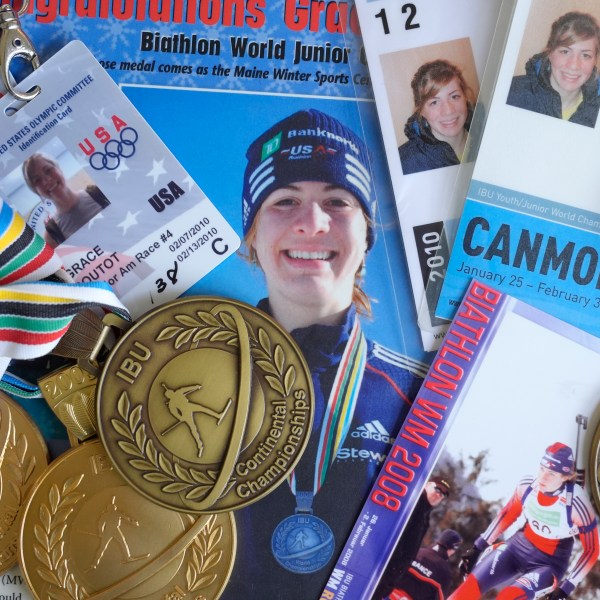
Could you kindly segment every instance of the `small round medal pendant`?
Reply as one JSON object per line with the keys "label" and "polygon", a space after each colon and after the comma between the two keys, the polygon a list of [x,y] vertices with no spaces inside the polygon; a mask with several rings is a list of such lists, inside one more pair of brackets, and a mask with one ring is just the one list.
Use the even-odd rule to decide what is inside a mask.
{"label": "small round medal pendant", "polygon": [[305,513],[297,513],[285,519],[275,528],[272,538],[272,552],[277,561],[286,569],[295,573],[310,573],[315,572],[326,566],[332,557],[335,545],[333,533],[330,527],[321,519],[311,514]]}
{"label": "small round medal pendant", "polygon": [[163,506],[193,514],[211,513],[236,509],[256,501],[283,482],[300,458],[309,438],[313,414],[313,398],[311,376],[302,354],[286,331],[262,311],[240,302],[217,297],[188,297],[164,305],[145,315],[122,336],[109,355],[100,378],[97,393],[99,433],[109,455],[122,476],[144,495]]}
{"label": "small round medal pendant", "polygon": [[167,509],[152,502],[134,490],[113,467],[100,441],[92,440],[71,449],[52,462],[33,487],[24,508],[19,553],[19,560],[24,577],[35,599],[62,598],[106,600],[127,599],[162,600],[169,597],[218,598],[228,582],[233,566],[236,548],[235,522],[231,512],[195,517]]}

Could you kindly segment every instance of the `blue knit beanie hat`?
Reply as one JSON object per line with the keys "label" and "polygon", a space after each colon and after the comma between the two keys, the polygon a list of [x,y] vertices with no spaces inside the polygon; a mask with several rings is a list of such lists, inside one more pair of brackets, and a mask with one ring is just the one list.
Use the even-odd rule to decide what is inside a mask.
{"label": "blue knit beanie hat", "polygon": [[244,236],[247,234],[261,205],[271,192],[284,186],[301,181],[314,181],[328,183],[349,191],[356,197],[368,219],[367,250],[372,247],[374,240],[373,226],[375,209],[367,148],[362,139],[336,119],[314,108],[297,112],[275,124],[252,143],[246,152],[247,164],[244,177],[242,215]]}
{"label": "blue knit beanie hat", "polygon": [[575,469],[575,462],[572,449],[568,446],[560,442],[555,442],[555,443],[547,447],[544,455],[541,460],[541,465],[552,471],[568,476],[574,475]]}

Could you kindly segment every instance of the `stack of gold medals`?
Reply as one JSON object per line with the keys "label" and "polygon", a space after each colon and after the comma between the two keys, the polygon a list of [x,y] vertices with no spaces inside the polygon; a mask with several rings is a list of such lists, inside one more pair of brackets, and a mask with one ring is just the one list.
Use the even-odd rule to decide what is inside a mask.
{"label": "stack of gold medals", "polygon": [[[212,297],[188,297],[162,306],[143,316],[133,325],[111,313],[102,319],[90,310],[77,316],[54,352],[67,356],[80,356],[78,362],[42,377],[39,382],[43,395],[67,429],[73,447],[47,466],[44,441],[21,409],[6,396],[1,403],[3,457],[2,470],[4,495],[10,494],[12,523],[21,511],[20,532],[13,526],[21,571],[35,598],[111,599],[122,598],[189,598],[207,600],[220,597],[233,569],[236,547],[234,510],[258,500],[286,479],[307,445],[312,419],[312,391],[310,373],[299,350],[286,332],[264,313],[240,302]],[[98,359],[113,331],[124,330],[98,368]],[[303,429],[290,422],[302,410],[306,425]]]}

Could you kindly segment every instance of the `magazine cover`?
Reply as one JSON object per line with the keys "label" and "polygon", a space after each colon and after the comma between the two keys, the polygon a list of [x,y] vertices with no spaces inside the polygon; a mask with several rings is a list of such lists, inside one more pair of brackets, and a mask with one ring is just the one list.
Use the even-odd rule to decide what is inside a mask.
{"label": "magazine cover", "polygon": [[321,598],[334,599],[439,598],[539,598],[558,590],[551,598],[597,598],[600,570],[597,564],[599,547],[596,510],[591,504],[592,486],[598,486],[596,467],[586,470],[594,433],[599,423],[600,378],[596,367],[600,353],[600,339],[475,279],[469,286],[409,414],[404,423]]}
{"label": "magazine cover", "polygon": [[[375,234],[364,279],[374,300],[373,310],[393,319],[391,326],[377,324],[382,342],[397,347],[416,359],[430,359],[416,335],[402,245],[387,168],[380,160],[381,137],[360,36],[356,9],[352,3],[329,2],[325,10],[314,3],[279,1],[267,4],[236,2],[216,3],[175,3],[163,6],[153,2],[142,2],[121,7],[118,3],[83,4],[66,1],[51,7],[32,2],[20,22],[34,43],[43,62],[72,40],[79,39],[85,44],[232,227],[242,234],[242,193],[246,154],[252,141],[272,125],[299,110],[313,108],[331,115],[367,140],[377,206],[374,227]],[[243,260],[228,260],[192,292],[224,292],[254,303],[262,294],[253,270]]]}
{"label": "magazine cover", "polygon": [[[294,335],[310,365],[320,413],[307,452],[289,485],[286,481],[266,498],[236,513],[239,552],[224,598],[317,598],[397,431],[426,370],[421,361],[427,358],[418,334],[387,166],[382,160],[381,137],[361,46],[355,7],[347,3],[313,4],[285,2],[268,3],[139,3],[135,4],[66,2],[52,7],[32,3],[22,22],[45,62],[73,38],[81,39],[242,240],[241,249],[192,285],[185,293],[220,295],[238,299],[267,310]],[[175,254],[187,251],[185,243]]]}
{"label": "magazine cover", "polygon": [[413,296],[424,346],[427,350],[437,349],[449,322],[434,315],[450,253],[449,224],[459,218],[463,200],[454,198],[453,191],[461,162],[471,166],[476,152],[466,149],[467,137],[472,128],[475,106],[501,4],[501,0],[489,0],[474,4],[465,0],[456,0],[436,5],[420,2],[400,5],[392,0],[358,0],[356,3],[390,171],[409,268]]}
{"label": "magazine cover", "polygon": [[[557,1],[523,0],[516,4],[486,125],[437,310],[439,317],[452,317],[471,278],[476,277],[594,334],[598,334],[598,235],[600,231],[596,198],[600,184],[593,157],[599,136],[597,120],[599,106],[597,67],[600,13],[597,3],[589,1]],[[574,151],[563,153],[560,149],[568,146]]]}

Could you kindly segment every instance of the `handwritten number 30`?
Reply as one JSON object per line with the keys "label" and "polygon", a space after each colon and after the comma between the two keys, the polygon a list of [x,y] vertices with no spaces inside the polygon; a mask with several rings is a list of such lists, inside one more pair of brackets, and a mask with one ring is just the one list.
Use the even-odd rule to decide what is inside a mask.
{"label": "handwritten number 30", "polygon": [[[420,27],[419,23],[414,22],[417,11],[415,4],[411,3],[402,4],[401,12],[407,15],[404,26],[405,30],[415,29]],[[380,18],[382,23],[383,29],[386,35],[390,33],[390,31],[385,8],[382,8],[375,16],[376,18]]]}

